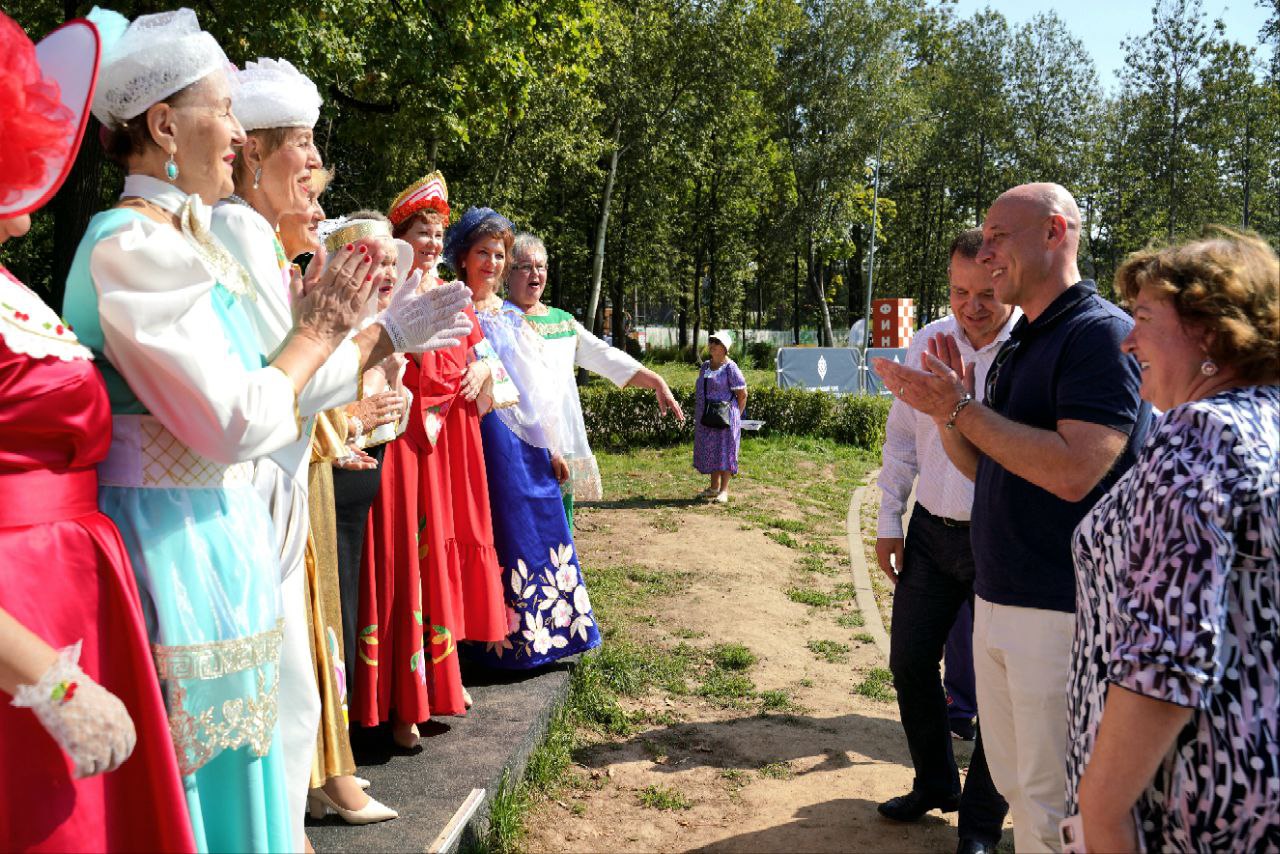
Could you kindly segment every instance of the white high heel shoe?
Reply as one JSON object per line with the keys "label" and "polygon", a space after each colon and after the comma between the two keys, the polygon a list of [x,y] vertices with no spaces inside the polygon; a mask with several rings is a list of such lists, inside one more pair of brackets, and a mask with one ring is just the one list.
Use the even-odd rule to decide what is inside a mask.
{"label": "white high heel shoe", "polygon": [[371,797],[363,808],[356,810],[349,810],[338,805],[321,789],[311,789],[308,794],[308,812],[313,819],[321,820],[330,812],[335,813],[347,823],[353,825],[363,825],[385,821],[397,818],[399,813]]}
{"label": "white high heel shoe", "polygon": [[367,790],[371,784],[369,780],[358,776],[351,777],[362,790]]}

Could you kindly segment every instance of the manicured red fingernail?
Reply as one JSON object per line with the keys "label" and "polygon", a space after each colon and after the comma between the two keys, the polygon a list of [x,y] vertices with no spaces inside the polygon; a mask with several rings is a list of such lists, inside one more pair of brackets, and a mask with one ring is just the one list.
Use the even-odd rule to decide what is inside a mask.
{"label": "manicured red fingernail", "polygon": [[360,245],[359,250],[359,252],[363,254],[367,252],[367,248],[363,245]]}
{"label": "manicured red fingernail", "polygon": [[372,278],[372,274],[370,274],[366,276],[364,281],[367,282],[371,280]]}
{"label": "manicured red fingernail", "polygon": [[354,245],[350,243],[348,243],[345,247],[346,251],[351,251],[354,247]]}

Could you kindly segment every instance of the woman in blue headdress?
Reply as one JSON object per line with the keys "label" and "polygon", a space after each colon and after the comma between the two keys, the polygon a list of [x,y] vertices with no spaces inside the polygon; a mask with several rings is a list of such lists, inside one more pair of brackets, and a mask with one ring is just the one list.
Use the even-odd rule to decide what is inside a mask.
{"label": "woman in blue headdress", "polygon": [[507,669],[532,669],[600,645],[600,637],[564,509],[560,487],[570,472],[559,452],[561,396],[565,391],[554,382],[556,375],[545,356],[542,336],[530,326],[521,309],[499,297],[514,239],[512,223],[489,208],[470,208],[449,231],[443,256],[470,288],[478,321],[520,396],[518,400],[495,399],[494,410],[483,417],[481,425],[497,552],[502,568],[510,632],[502,641],[467,645],[469,655],[489,665]]}

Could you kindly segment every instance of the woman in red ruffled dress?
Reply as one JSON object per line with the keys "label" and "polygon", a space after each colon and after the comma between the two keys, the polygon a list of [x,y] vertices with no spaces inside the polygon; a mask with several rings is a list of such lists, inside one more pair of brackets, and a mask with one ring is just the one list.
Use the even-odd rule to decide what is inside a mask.
{"label": "woman in red ruffled dress", "polygon": [[[106,456],[112,433],[106,388],[85,347],[41,299],[0,266],[0,742],[0,850],[93,851],[194,851],[191,827],[132,569],[116,528],[98,509],[96,464]],[[19,26],[0,11],[0,244],[28,232],[31,212],[46,202],[62,183],[78,148],[94,87],[100,50],[98,30],[86,20],[71,21],[34,47]]]}
{"label": "woman in red ruffled dress", "polygon": [[[457,643],[462,640],[501,640],[509,629],[502,593],[502,577],[495,550],[479,424],[480,408],[491,404],[495,377],[503,379],[502,369],[468,307],[473,330],[459,346],[410,356],[403,382],[415,395],[406,433],[386,447],[380,490],[369,518],[362,580],[356,702],[356,721],[369,726],[391,719],[394,741],[408,749],[418,744],[417,723],[436,715],[462,715],[469,703],[459,670]],[[449,214],[445,179],[437,171],[410,186],[395,199],[389,212],[394,235],[414,248],[414,268],[423,271],[423,289],[439,284],[434,272]]]}

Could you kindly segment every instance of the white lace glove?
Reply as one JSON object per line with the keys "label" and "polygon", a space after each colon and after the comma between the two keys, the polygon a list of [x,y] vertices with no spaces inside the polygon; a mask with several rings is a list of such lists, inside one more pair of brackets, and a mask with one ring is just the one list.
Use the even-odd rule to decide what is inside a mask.
{"label": "white lace glove", "polygon": [[123,763],[133,751],[136,741],[134,724],[126,708],[119,698],[87,676],[78,665],[81,646],[79,642],[60,650],[58,658],[36,684],[19,686],[12,701],[13,706],[30,708],[40,722],[75,763],[75,777],[82,778],[113,770]]}
{"label": "white lace glove", "polygon": [[471,323],[462,310],[470,300],[470,291],[463,282],[459,281],[439,286],[421,294],[417,293],[422,271],[415,271],[404,284],[395,291],[387,308],[378,316],[377,321],[386,329],[396,352],[422,352],[456,346],[471,330]]}

